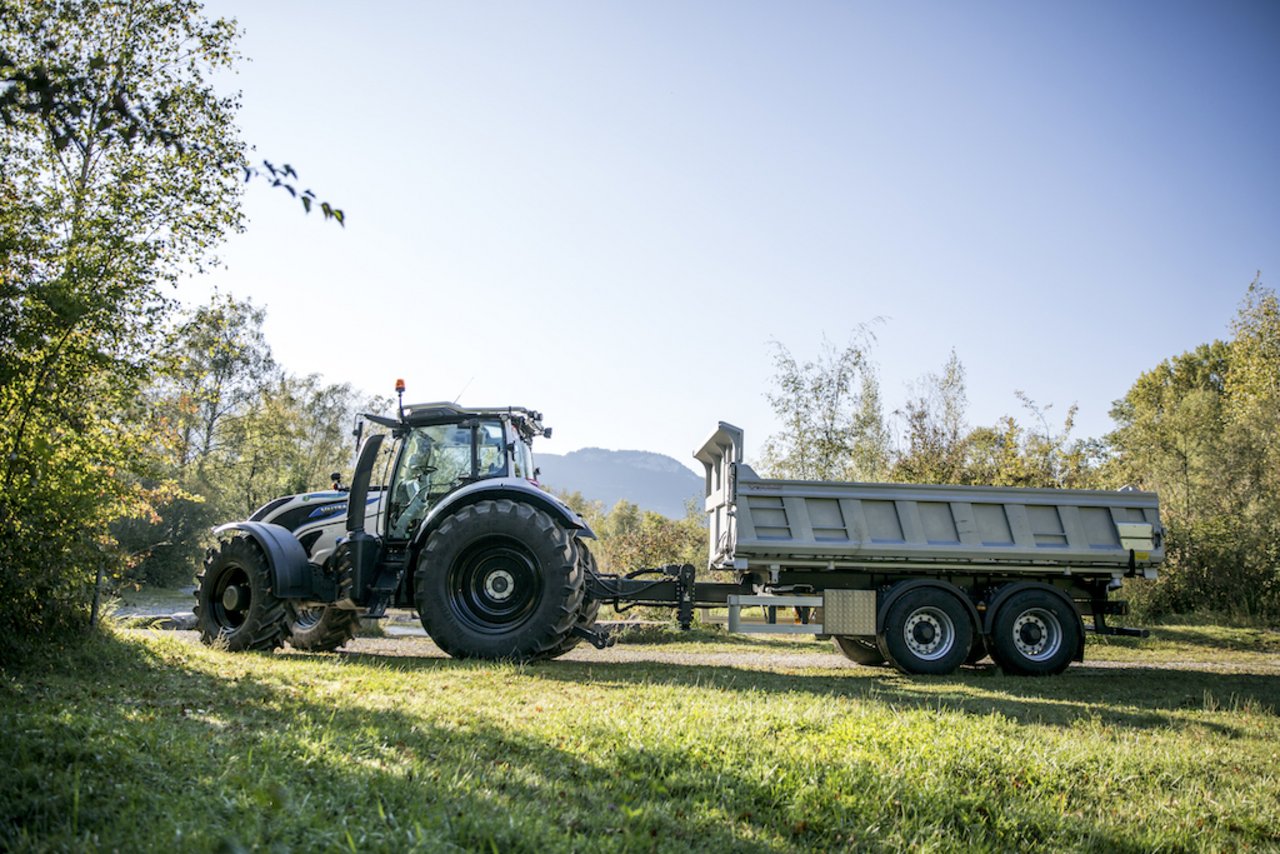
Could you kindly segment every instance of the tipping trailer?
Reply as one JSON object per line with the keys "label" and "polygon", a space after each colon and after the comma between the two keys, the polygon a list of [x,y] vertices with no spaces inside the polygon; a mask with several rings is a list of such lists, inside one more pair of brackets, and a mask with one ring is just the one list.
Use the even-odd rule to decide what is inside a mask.
{"label": "tipping trailer", "polygon": [[[1083,656],[1085,616],[1094,632],[1145,636],[1141,630],[1110,626],[1106,618],[1126,613],[1125,603],[1108,599],[1127,577],[1152,577],[1164,555],[1157,500],[1152,493],[830,482],[762,479],[743,460],[743,431],[723,421],[694,456],[704,467],[709,539],[708,569],[726,581],[703,581],[692,564],[641,568],[620,575],[599,571],[588,545],[595,535],[580,515],[537,486],[531,448],[533,437],[550,435],[537,412],[513,406],[470,409],[441,403],[400,406],[396,417],[364,416],[387,429],[361,445],[350,488],[276,499],[244,521],[223,526],[198,579],[196,611],[202,639],[234,650],[275,648],[283,643],[310,650],[333,650],[352,638],[360,619],[383,616],[389,606],[415,608],[435,644],[454,657],[530,660],[559,656],[584,639],[601,648],[613,641],[595,621],[602,604],[672,606],[681,626],[688,629],[698,608],[725,613],[729,631],[813,634],[832,638],[840,652],[861,665],[889,663],[909,674],[944,674],[989,655],[1007,673],[1056,674]],[[371,486],[378,461],[385,460],[386,485]]]}

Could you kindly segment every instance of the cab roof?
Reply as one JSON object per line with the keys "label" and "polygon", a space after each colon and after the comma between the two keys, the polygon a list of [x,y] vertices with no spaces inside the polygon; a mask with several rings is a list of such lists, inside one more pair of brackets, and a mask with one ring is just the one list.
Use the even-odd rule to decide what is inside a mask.
{"label": "cab roof", "polygon": [[403,419],[371,414],[364,415],[368,420],[381,425],[394,428],[460,422],[472,418],[483,418],[506,417],[518,423],[531,434],[545,433],[541,420],[542,413],[522,407],[511,406],[503,407],[461,407],[451,402],[433,402],[405,405],[402,409]]}

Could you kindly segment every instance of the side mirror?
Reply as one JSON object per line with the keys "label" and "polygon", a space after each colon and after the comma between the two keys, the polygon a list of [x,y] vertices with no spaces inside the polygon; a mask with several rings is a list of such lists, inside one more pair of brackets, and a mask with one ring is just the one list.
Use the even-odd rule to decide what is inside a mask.
{"label": "side mirror", "polygon": [[545,427],[542,432],[545,438],[550,439],[552,435],[552,428],[548,427]]}

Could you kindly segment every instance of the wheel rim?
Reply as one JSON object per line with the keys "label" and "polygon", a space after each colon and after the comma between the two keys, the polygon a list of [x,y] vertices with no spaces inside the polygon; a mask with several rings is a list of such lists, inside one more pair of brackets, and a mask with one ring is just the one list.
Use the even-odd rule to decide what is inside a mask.
{"label": "wheel rim", "polygon": [[321,621],[325,609],[322,607],[313,607],[309,608],[293,608],[293,624],[296,629],[307,630],[315,627]]}
{"label": "wheel rim", "polygon": [[210,604],[211,615],[221,634],[232,634],[244,624],[251,609],[253,596],[249,576],[245,569],[237,564],[228,564],[221,573],[213,586]]}
{"label": "wheel rim", "polygon": [[1059,619],[1053,612],[1043,608],[1031,608],[1020,613],[1013,623],[1012,632],[1014,647],[1022,656],[1032,661],[1044,661],[1053,657],[1060,651],[1063,641],[1063,630]]}
{"label": "wheel rim", "polygon": [[528,552],[514,541],[490,540],[470,549],[459,558],[450,569],[448,579],[451,612],[476,631],[492,634],[506,633],[528,620],[541,598],[542,578],[536,562]]}
{"label": "wheel rim", "polygon": [[903,627],[903,637],[906,647],[917,657],[926,661],[934,661],[944,657],[954,648],[956,633],[955,626],[950,616],[944,611],[935,607],[923,607],[912,612],[907,618]]}

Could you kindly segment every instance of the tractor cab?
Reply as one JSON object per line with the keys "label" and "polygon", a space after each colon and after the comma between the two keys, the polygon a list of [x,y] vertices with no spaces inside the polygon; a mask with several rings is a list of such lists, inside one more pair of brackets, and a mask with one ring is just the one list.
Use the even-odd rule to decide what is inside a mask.
{"label": "tractor cab", "polygon": [[399,421],[366,415],[370,420],[392,427],[392,436],[397,440],[388,488],[383,492],[385,507],[379,509],[379,527],[388,543],[412,540],[433,507],[457,490],[482,481],[509,479],[525,484],[537,484],[530,443],[536,435],[550,435],[550,429],[542,426],[540,413],[517,408],[465,409],[444,402],[406,406]]}

